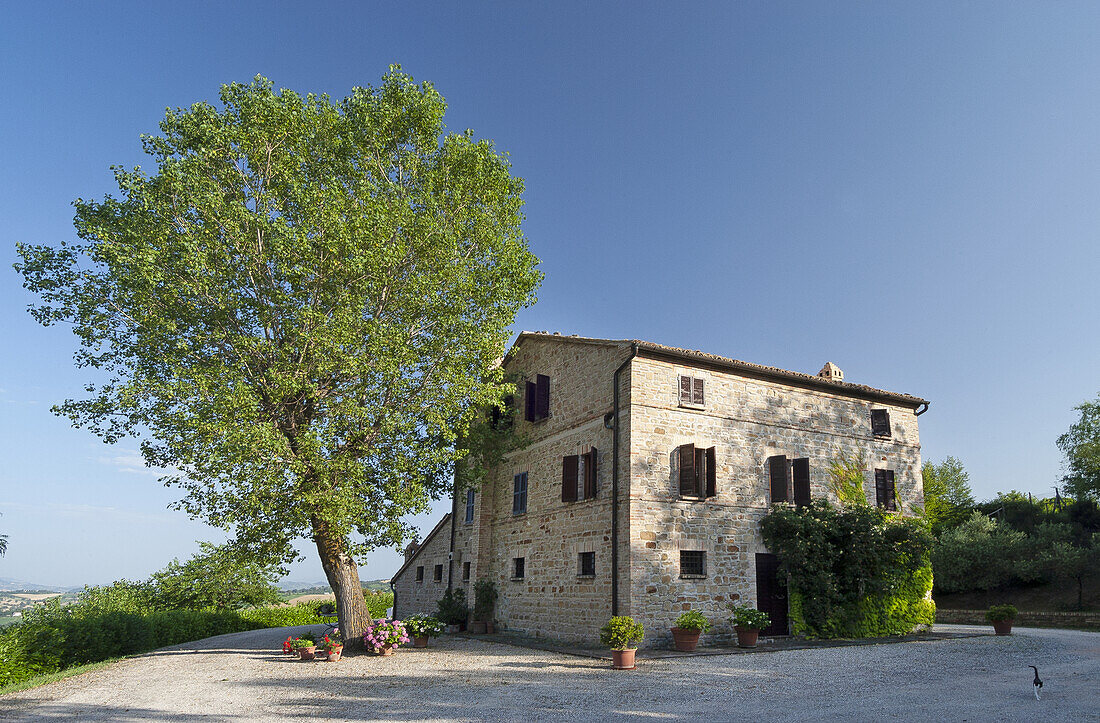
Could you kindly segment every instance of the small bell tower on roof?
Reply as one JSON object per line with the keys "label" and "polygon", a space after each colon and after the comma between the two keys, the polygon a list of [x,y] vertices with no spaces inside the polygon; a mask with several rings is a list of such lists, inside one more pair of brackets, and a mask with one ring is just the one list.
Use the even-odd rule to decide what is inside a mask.
{"label": "small bell tower on roof", "polygon": [[819,372],[817,376],[833,381],[840,382],[844,382],[844,375],[841,369],[831,362],[826,362],[825,364]]}

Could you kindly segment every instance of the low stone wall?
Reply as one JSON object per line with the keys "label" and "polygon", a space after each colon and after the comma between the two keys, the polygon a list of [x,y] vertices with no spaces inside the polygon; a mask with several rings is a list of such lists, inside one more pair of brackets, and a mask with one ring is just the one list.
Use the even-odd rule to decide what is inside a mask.
{"label": "low stone wall", "polygon": [[[1015,624],[1024,627],[1090,628],[1100,628],[1100,612],[1030,612],[1020,611],[1016,617]],[[988,625],[985,616],[985,610],[955,610],[938,608],[936,612],[936,622],[948,624],[965,624]]]}

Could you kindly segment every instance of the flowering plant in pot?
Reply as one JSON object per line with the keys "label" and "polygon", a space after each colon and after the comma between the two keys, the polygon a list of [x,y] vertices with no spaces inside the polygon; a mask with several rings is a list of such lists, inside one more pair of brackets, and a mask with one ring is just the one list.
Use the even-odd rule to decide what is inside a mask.
{"label": "flowering plant in pot", "polygon": [[642,639],[644,635],[644,627],[630,616],[614,616],[601,628],[600,639],[602,644],[612,649],[613,669],[633,669],[635,665],[635,656],[637,645]]}
{"label": "flowering plant in pot", "polygon": [[282,646],[283,652],[290,655],[295,655],[296,653],[294,643],[295,638],[293,636],[289,636],[284,642]]}
{"label": "flowering plant in pot", "polygon": [[696,610],[688,610],[680,615],[671,629],[674,640],[675,649],[682,652],[690,652],[696,649],[701,634],[710,630],[710,623],[702,613]]}
{"label": "flowering plant in pot", "polygon": [[409,642],[408,634],[402,622],[398,620],[390,620],[380,619],[367,621],[363,638],[365,646],[379,655],[389,655],[402,644]]}
{"label": "flowering plant in pot", "polygon": [[1011,634],[1011,630],[1018,612],[1017,608],[1010,604],[992,605],[985,615],[987,621],[992,622],[996,635],[1007,635]]}
{"label": "flowering plant in pot", "polygon": [[298,653],[300,660],[314,660],[316,649],[316,643],[310,634],[304,634],[291,641],[294,649]]}
{"label": "flowering plant in pot", "polygon": [[426,647],[428,642],[429,638],[442,634],[444,627],[443,623],[437,618],[423,615],[413,615],[403,621],[406,630],[412,639],[414,647],[421,648]]}
{"label": "flowering plant in pot", "polygon": [[496,600],[498,596],[497,588],[494,582],[486,578],[480,578],[475,584],[475,602],[473,610],[473,619],[471,623],[470,632],[477,634],[486,633],[491,623]]}
{"label": "flowering plant in pot", "polygon": [[737,634],[739,647],[756,647],[760,630],[767,628],[771,623],[769,614],[748,606],[731,603],[727,606],[733,614],[730,619]]}
{"label": "flowering plant in pot", "polygon": [[343,642],[338,632],[334,630],[332,636],[326,634],[318,644],[318,647],[322,648],[326,653],[330,662],[334,662],[339,661],[342,655]]}

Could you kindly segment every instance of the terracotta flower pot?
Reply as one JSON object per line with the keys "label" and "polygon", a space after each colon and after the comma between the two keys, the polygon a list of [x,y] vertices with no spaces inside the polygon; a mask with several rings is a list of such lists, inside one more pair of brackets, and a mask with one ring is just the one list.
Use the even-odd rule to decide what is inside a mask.
{"label": "terracotta flower pot", "polygon": [[737,635],[738,643],[738,647],[749,648],[756,647],[758,642],[759,630],[754,628],[746,628],[739,626],[735,626],[735,631]]}
{"label": "terracotta flower pot", "polygon": [[486,621],[486,632],[489,634],[495,634],[496,630],[495,621]]}
{"label": "terracotta flower pot", "polygon": [[483,621],[471,621],[469,628],[469,632],[472,634],[485,634],[487,631],[487,623]]}
{"label": "terracotta flower pot", "polygon": [[684,629],[673,627],[671,630],[674,640],[675,650],[683,652],[693,652],[696,648],[702,631]]}
{"label": "terracotta flower pot", "polygon": [[1002,620],[992,622],[996,635],[1001,636],[1010,635],[1014,620]]}
{"label": "terracotta flower pot", "polygon": [[413,647],[418,648],[426,648],[428,644],[428,637],[424,637],[412,636],[413,643]]}
{"label": "terracotta flower pot", "polygon": [[389,656],[393,654],[395,649],[390,645],[385,645],[375,649],[375,654],[383,656]]}
{"label": "terracotta flower pot", "polygon": [[342,656],[342,646],[339,646],[329,651],[327,657],[328,661],[333,662],[339,661]]}
{"label": "terracotta flower pot", "polygon": [[625,650],[612,650],[612,655],[613,669],[620,670],[631,670],[636,667],[635,658],[636,649],[627,649]]}
{"label": "terracotta flower pot", "polygon": [[300,656],[300,660],[312,660],[315,658],[316,650],[316,646],[308,646],[310,647],[299,648]]}

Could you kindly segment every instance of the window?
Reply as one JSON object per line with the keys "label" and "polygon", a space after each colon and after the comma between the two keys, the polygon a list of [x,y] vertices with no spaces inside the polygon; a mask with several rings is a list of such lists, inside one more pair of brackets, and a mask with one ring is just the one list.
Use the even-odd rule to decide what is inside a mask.
{"label": "window", "polygon": [[490,411],[490,427],[494,430],[499,431],[509,429],[513,426],[514,410],[515,403],[513,395],[507,395],[503,401],[502,407],[493,407]]}
{"label": "window", "polygon": [[578,575],[584,577],[595,577],[595,552],[581,552],[578,556]]}
{"label": "window", "polygon": [[788,499],[788,471],[789,467],[788,458],[784,455],[779,455],[768,458],[768,464],[770,485],[771,501],[773,504],[779,502],[786,502]]}
{"label": "window", "polygon": [[526,513],[527,509],[527,498],[528,476],[528,472],[524,472],[515,475],[514,480],[513,515]]}
{"label": "window", "polygon": [[519,580],[524,579],[525,575],[525,557],[518,557],[513,559],[513,574],[512,579]]}
{"label": "window", "polygon": [[474,517],[475,491],[471,489],[467,491],[466,498],[465,519],[465,523],[473,523]]}
{"label": "window", "polygon": [[470,577],[471,569],[471,562],[467,561],[463,563],[462,574],[462,581],[469,581]]}
{"label": "window", "polygon": [[696,407],[704,407],[704,378],[680,375],[679,380],[679,402],[680,406]]}
{"label": "window", "polygon": [[685,550],[680,550],[680,577],[685,578],[705,577],[705,551]]}
{"label": "window", "polygon": [[443,578],[443,564],[438,564],[434,566],[433,578],[435,582],[441,582]]}
{"label": "window", "polygon": [[547,375],[538,374],[534,382],[530,381],[526,382],[525,391],[525,420],[535,422],[550,417],[550,379]]}
{"label": "window", "polygon": [[[571,455],[563,457],[562,492],[562,502],[574,502],[580,499],[590,499],[596,497],[597,489],[597,468],[598,452],[596,448],[591,448],[589,452],[579,455]],[[583,461],[583,477],[581,473]]]}
{"label": "window", "polygon": [[811,504],[810,477],[809,458],[799,458],[792,461],[792,469],[794,501],[795,505],[799,507],[805,506]]}
{"label": "window", "polygon": [[874,436],[891,437],[891,428],[889,416],[889,411],[885,409],[871,409],[871,420],[872,432]]}
{"label": "window", "polygon": [[692,443],[679,447],[679,488],[681,497],[704,498],[716,496],[716,456],[715,447],[705,448],[696,448]]}
{"label": "window", "polygon": [[889,511],[897,511],[896,499],[895,476],[892,470],[875,469],[876,502],[877,506]]}
{"label": "window", "polygon": [[416,569],[416,581],[421,583],[424,579],[424,567],[419,565]]}

